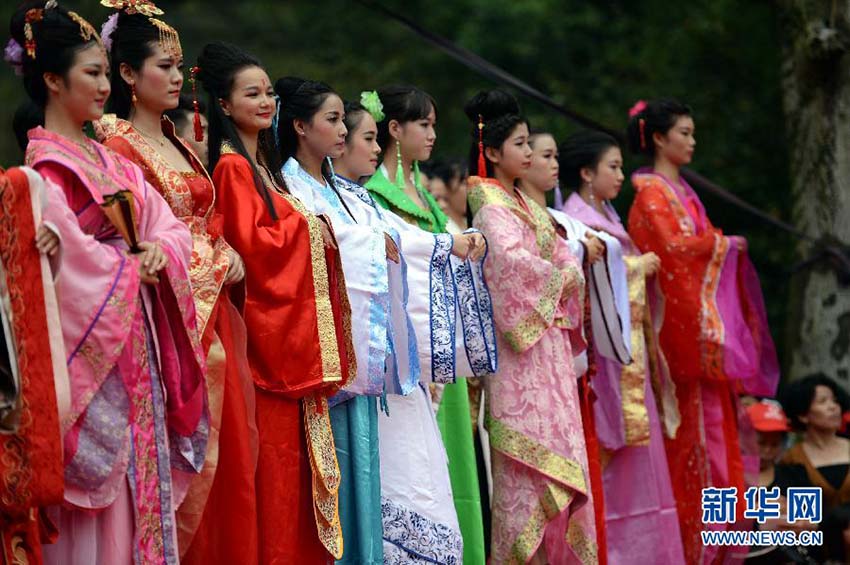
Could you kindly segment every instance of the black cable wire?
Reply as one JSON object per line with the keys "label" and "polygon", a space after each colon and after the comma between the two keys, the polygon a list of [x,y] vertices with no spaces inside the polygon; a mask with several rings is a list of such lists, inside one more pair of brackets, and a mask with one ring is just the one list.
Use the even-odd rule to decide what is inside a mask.
{"label": "black cable wire", "polygon": [[[442,36],[425,29],[414,21],[373,0],[356,0],[359,4],[398,22],[463,65],[496,82],[513,88],[530,98],[584,127],[607,133],[625,144],[625,137],[622,131],[610,128],[557,102],[549,96],[469,50]],[[774,217],[692,170],[683,168],[682,175],[693,186],[711,194],[777,228],[799,239],[814,244],[817,248],[810,258],[798,264],[793,271],[811,267],[814,263],[824,260],[834,268],[843,285],[850,284],[850,245],[845,242],[834,242],[834,236],[815,237],[788,223]]]}

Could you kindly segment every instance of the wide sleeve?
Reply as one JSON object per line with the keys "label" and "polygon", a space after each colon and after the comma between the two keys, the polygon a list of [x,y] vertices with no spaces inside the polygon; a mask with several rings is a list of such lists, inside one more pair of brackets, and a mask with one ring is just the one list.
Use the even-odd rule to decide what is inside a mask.
{"label": "wide sleeve", "polygon": [[[343,381],[339,350],[335,344],[337,335],[330,298],[335,290],[327,280],[334,263],[326,258],[317,221],[312,224],[285,199],[275,194],[271,195],[278,220],[273,220],[263,199],[256,190],[250,164],[239,155],[223,155],[215,169],[213,179],[217,191],[216,208],[222,214],[224,236],[244,260],[246,269],[246,295],[244,315],[248,333],[248,354],[255,384],[265,390],[297,399],[326,388],[331,394]],[[316,285],[316,278],[324,278],[324,284]]]}
{"label": "wide sleeve", "polygon": [[575,328],[580,324],[584,279],[579,265],[564,243],[556,239],[553,260],[548,261],[539,255],[531,234],[524,233],[524,226],[519,218],[506,207],[488,205],[481,208],[475,216],[474,224],[487,238],[489,251],[484,269],[494,301],[494,316],[497,330],[503,334],[508,344],[517,352],[522,352],[532,347],[548,329],[556,325],[565,328]]}
{"label": "wide sleeve", "polygon": [[679,258],[686,256],[689,260],[704,263],[709,261],[716,251],[718,239],[724,237],[711,227],[698,234],[688,234],[683,232],[667,199],[661,190],[653,186],[647,186],[637,193],[629,213],[629,234],[642,252],[654,252],[660,257],[663,266],[672,260],[678,262]]}

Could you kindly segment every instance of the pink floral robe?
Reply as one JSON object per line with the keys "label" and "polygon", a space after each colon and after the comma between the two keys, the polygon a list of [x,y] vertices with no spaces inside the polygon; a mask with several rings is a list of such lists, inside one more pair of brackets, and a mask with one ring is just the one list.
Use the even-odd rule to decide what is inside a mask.
{"label": "pink floral robe", "polygon": [[490,435],[493,481],[492,518],[492,558],[494,563],[527,563],[543,548],[550,563],[597,563],[597,542],[589,486],[586,450],[580,413],[577,381],[573,366],[573,354],[586,346],[581,336],[584,284],[581,266],[555,231],[546,211],[516,191],[509,192],[493,179],[469,178],[470,197],[475,226],[487,237],[489,248],[485,271],[493,301],[500,355],[498,373],[487,381],[487,427]]}

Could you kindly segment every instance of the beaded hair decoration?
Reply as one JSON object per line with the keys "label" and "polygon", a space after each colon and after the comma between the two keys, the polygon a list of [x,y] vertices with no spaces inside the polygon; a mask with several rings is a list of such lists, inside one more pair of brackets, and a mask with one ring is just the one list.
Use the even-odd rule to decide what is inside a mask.
{"label": "beaded hair decoration", "polygon": [[139,14],[148,17],[148,21],[159,31],[159,45],[168,54],[178,59],[183,58],[183,52],[178,33],[173,27],[163,21],[154,17],[165,13],[152,2],[148,0],[101,0],[101,5],[123,12],[129,15]]}

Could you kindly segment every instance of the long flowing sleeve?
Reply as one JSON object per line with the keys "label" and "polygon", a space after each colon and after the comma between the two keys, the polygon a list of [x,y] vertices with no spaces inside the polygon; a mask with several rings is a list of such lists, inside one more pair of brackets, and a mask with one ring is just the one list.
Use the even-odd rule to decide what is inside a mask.
{"label": "long flowing sleeve", "polygon": [[533,346],[548,329],[554,326],[570,329],[580,328],[584,281],[580,266],[563,241],[557,238],[554,243],[555,248],[553,258],[549,261],[530,251],[524,241],[522,221],[508,208],[500,206],[484,206],[475,215],[474,224],[487,238],[490,247],[489,256],[484,268],[494,296],[494,302],[502,306],[494,311],[496,327],[515,351],[522,352]]}
{"label": "long flowing sleeve", "polygon": [[332,291],[328,275],[332,262],[325,257],[318,225],[311,225],[305,216],[294,208],[292,202],[276,194],[272,195],[278,219],[273,220],[255,187],[250,164],[238,154],[224,154],[216,167],[213,178],[217,193],[216,207],[222,213],[224,236],[245,261],[247,286],[244,315],[249,334],[248,352],[255,384],[265,390],[298,399],[324,388],[342,385],[343,377],[330,295]]}

